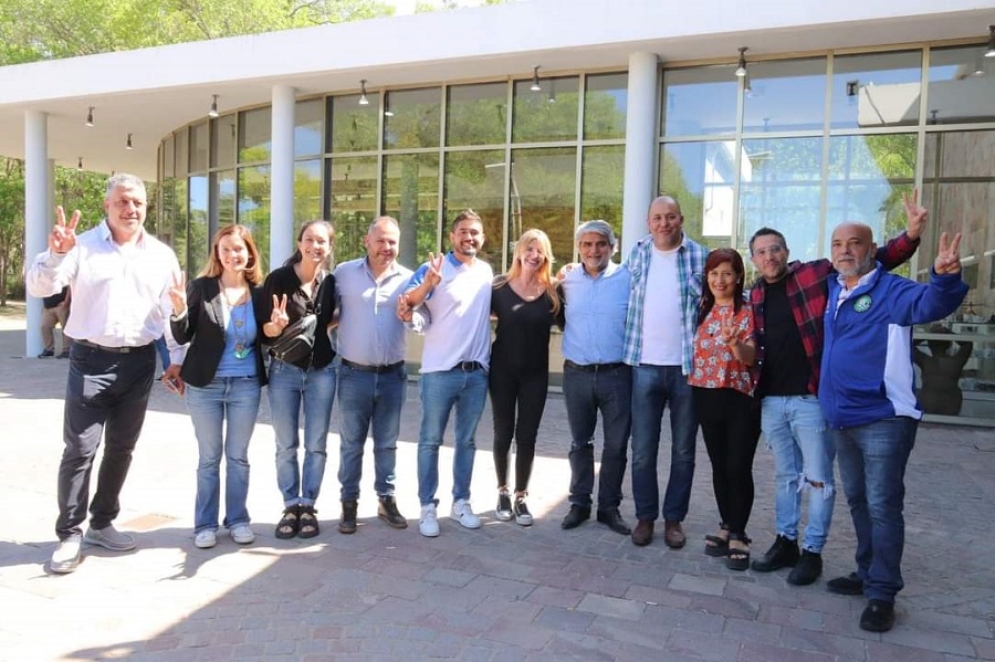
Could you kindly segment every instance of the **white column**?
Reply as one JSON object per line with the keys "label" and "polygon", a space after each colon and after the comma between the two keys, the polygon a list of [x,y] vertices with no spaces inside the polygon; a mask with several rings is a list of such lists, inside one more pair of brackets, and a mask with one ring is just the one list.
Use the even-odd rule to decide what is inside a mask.
{"label": "white column", "polygon": [[646,223],[648,208],[656,192],[656,166],[658,150],[658,85],[659,69],[657,56],[652,53],[632,53],[629,58],[625,155],[622,244],[621,256],[623,261],[636,241],[648,233]]}
{"label": "white column", "polygon": [[[54,221],[54,215],[51,205],[51,171],[47,147],[47,114],[39,111],[27,111],[25,121],[25,265],[29,266],[37,254],[47,249],[47,236]],[[42,301],[29,295],[27,299],[27,314],[25,344],[25,357],[34,357],[43,350],[40,329]]]}
{"label": "white column", "polygon": [[275,85],[272,91],[272,118],[271,129],[272,137],[270,240],[270,268],[281,265],[293,252],[295,243],[294,228],[294,137],[295,115],[295,88],[284,85]]}

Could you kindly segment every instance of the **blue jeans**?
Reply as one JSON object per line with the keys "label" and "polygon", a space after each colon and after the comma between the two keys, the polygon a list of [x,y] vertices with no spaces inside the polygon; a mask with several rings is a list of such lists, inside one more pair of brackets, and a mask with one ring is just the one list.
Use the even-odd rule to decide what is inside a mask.
{"label": "blue jeans", "polygon": [[239,524],[247,524],[250,520],[246,507],[250,470],[247,454],[259,407],[261,390],[258,377],[217,377],[205,387],[196,387],[188,384],[186,388],[186,400],[198,443],[199,455],[195,509],[195,534],[205,530],[217,530],[220,500],[220,466],[223,454],[226,459],[225,501],[226,511],[224,526],[231,528]]}
{"label": "blue jeans", "polygon": [[469,499],[475,452],[475,432],[485,404],[488,382],[488,373],[482,369],[468,371],[454,370],[423,373],[420,378],[420,396],[422,407],[422,418],[419,439],[417,463],[418,467],[419,497],[422,506],[436,502],[435,496],[438,486],[438,453],[451,411],[455,406],[455,449],[453,469],[453,500]]}
{"label": "blue jeans", "polygon": [[904,476],[908,459],[914,445],[918,421],[907,417],[895,417],[860,426],[829,431],[837,446],[841,478],[850,509],[857,539],[856,561],[858,574],[863,582],[864,594],[867,598],[891,602],[904,585],[900,568],[904,545]]}
{"label": "blue jeans", "polygon": [[376,493],[380,496],[393,496],[395,491],[396,446],[399,434],[401,410],[406,396],[407,376],[402,363],[396,369],[380,374],[358,370],[344,365],[338,366],[338,393],[340,412],[340,465],[338,475],[341,486],[341,500],[358,500],[365,441],[372,425]]}
{"label": "blue jeans", "polygon": [[[318,498],[325,469],[327,438],[336,386],[336,370],[331,364],[323,368],[311,368],[306,371],[282,361],[273,360],[270,367],[268,393],[276,443],[276,465],[278,486],[282,494],[285,507],[301,504],[313,506]],[[298,461],[299,433],[299,419],[302,403],[304,418],[304,459],[302,470]]]}
{"label": "blue jeans", "polygon": [[572,440],[569,455],[571,474],[569,503],[580,507],[591,508],[594,483],[594,437],[599,410],[602,416],[603,430],[603,443],[598,492],[598,510],[613,510],[618,508],[622,499],[622,484],[627,461],[627,447],[631,426],[631,367],[624,366],[596,372],[589,372],[564,365],[563,393]]}
{"label": "blue jeans", "polygon": [[695,448],[698,423],[694,409],[692,389],[680,366],[661,366],[641,365],[632,369],[632,488],[637,519],[655,521],[660,510],[657,462],[664,408],[670,406],[671,452],[670,474],[662,510],[665,521],[682,522],[688,513],[695,465]]}
{"label": "blue jeans", "polygon": [[[831,436],[827,432],[825,419],[817,397],[812,395],[799,396],[765,396],[762,401],[762,430],[768,447],[772,452],[775,465],[775,514],[777,534],[792,540],[798,540],[801,515],[802,492],[808,491],[808,513],[803,548],[820,554],[827,540],[832,520],[835,502],[835,483],[833,469],[836,447]],[[812,483],[822,483],[821,488]]]}

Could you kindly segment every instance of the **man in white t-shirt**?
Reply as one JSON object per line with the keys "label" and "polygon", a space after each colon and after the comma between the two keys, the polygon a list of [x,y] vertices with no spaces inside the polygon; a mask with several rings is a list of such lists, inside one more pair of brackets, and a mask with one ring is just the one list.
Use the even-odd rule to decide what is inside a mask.
{"label": "man in white t-shirt", "polygon": [[455,440],[452,517],[466,528],[475,529],[482,525],[470,505],[470,490],[475,452],[475,433],[486,401],[490,352],[490,308],[493,274],[491,267],[477,256],[485,238],[480,217],[471,210],[463,210],[454,220],[450,237],[452,250],[445,255],[433,256],[414,273],[397,311],[402,320],[410,322],[414,308],[430,321],[425,328],[420,384],[422,416],[418,450],[418,478],[421,509],[419,529],[421,534],[428,537],[438,536],[440,531],[436,513],[438,478],[438,453],[451,411],[455,409]]}
{"label": "man in white t-shirt", "polygon": [[672,438],[670,475],[662,510],[665,523],[665,543],[672,548],[684,547],[686,540],[681,523],[687,515],[694,470],[697,423],[692,401],[692,391],[687,381],[692,361],[692,343],[702,286],[702,276],[708,249],[688,238],[683,231],[683,216],[678,202],[670,196],[660,196],[650,205],[647,224],[650,234],[637,242],[630,253],[627,264],[632,280],[626,324],[624,361],[632,367],[632,487],[638,523],[632,534],[632,543],[642,546],[652,542],[655,521],[661,514],[657,473],[657,460],[664,407],[669,406]]}

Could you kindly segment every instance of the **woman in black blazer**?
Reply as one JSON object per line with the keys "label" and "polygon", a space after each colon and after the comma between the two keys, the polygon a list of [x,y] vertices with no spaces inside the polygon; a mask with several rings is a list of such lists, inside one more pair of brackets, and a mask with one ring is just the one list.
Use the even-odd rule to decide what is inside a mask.
{"label": "woman in black blazer", "polygon": [[207,549],[216,545],[220,504],[220,467],[222,455],[226,456],[225,515],[224,524],[236,544],[251,544],[255,539],[246,505],[250,471],[247,453],[256,420],[262,387],[266,379],[261,346],[260,291],[262,276],[258,251],[248,228],[241,225],[229,225],[219,230],[214,237],[209,262],[200,275],[184,289],[182,281],[176,282],[169,292],[173,307],[170,329],[177,343],[189,344],[182,365],[172,365],[163,377],[185,395],[199,447],[195,517],[195,546]]}

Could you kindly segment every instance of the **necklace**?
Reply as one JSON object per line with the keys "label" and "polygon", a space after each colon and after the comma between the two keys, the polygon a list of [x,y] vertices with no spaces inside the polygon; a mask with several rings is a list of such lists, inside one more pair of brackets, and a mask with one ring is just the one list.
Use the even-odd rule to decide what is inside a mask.
{"label": "necklace", "polygon": [[[225,304],[228,309],[231,322],[234,327],[233,333],[235,342],[233,353],[236,359],[240,360],[246,358],[249,354],[251,350],[248,334],[247,323],[250,305],[246,304],[239,305],[245,294],[242,291],[233,303],[228,297],[227,292],[222,286],[222,297]],[[240,320],[236,312],[240,307],[242,314]]]}

